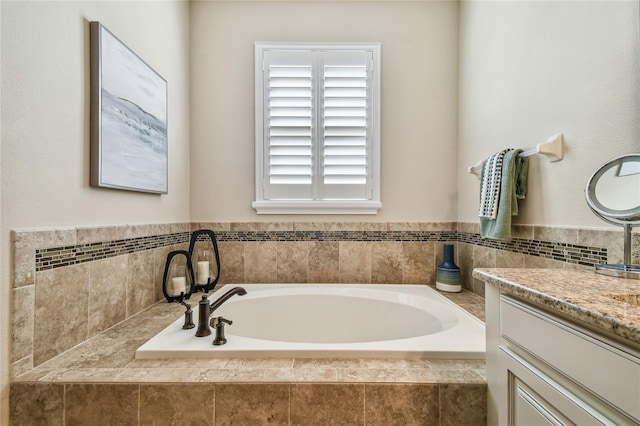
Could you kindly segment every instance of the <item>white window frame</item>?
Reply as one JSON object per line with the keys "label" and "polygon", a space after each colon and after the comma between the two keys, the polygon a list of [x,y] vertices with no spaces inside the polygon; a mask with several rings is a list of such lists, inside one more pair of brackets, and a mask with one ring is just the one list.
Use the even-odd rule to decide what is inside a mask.
{"label": "white window frame", "polygon": [[[256,196],[252,206],[258,214],[376,214],[381,207],[380,194],[380,107],[381,69],[380,65],[381,47],[380,43],[260,43],[255,43],[255,180]],[[319,199],[311,200],[281,199],[271,200],[265,198],[266,175],[265,170],[265,155],[268,155],[264,134],[266,114],[265,101],[264,72],[264,53],[270,50],[326,51],[366,51],[372,54],[373,71],[371,76],[372,92],[369,115],[371,119],[370,132],[370,144],[366,159],[372,163],[368,165],[368,171],[371,184],[366,190],[370,192],[367,199],[348,199],[326,200]]]}

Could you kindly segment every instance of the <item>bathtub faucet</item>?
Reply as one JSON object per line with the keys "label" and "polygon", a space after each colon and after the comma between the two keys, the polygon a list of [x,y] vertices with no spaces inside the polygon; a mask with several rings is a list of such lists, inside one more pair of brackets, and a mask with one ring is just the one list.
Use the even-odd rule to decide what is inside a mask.
{"label": "bathtub faucet", "polygon": [[202,295],[202,298],[199,304],[198,327],[195,336],[198,337],[203,337],[211,334],[209,319],[212,313],[233,296],[237,294],[241,296],[247,294],[246,290],[241,287],[234,287],[209,305],[207,295]]}

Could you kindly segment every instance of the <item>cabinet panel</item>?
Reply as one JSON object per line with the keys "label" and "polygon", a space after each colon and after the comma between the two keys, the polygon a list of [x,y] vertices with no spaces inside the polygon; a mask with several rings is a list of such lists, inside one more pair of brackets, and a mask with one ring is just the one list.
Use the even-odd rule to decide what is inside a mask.
{"label": "cabinet panel", "polygon": [[568,421],[561,421],[562,415],[534,392],[530,390],[527,386],[516,377],[513,380],[512,409],[514,426],[560,426],[574,424]]}
{"label": "cabinet panel", "polygon": [[587,389],[595,389],[600,397],[636,418],[640,418],[640,360],[632,355],[595,338],[589,333],[534,308],[525,305],[502,295],[500,304],[501,318],[501,335],[522,347]]}
{"label": "cabinet panel", "polygon": [[[549,424],[553,425],[608,426],[617,426],[630,423],[612,413],[605,415],[577,396],[553,378],[506,347],[501,347],[501,364],[506,369],[505,378],[508,383],[508,410],[509,426],[536,426]],[[533,419],[545,419],[536,422]]]}

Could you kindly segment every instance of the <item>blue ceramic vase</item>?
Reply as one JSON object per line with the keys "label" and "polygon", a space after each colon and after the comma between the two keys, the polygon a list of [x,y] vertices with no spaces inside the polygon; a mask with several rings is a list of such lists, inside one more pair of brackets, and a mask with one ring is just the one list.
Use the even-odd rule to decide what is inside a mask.
{"label": "blue ceramic vase", "polygon": [[460,292],[462,288],[461,283],[461,276],[460,269],[454,262],[454,246],[451,244],[443,244],[443,263],[437,267],[436,276],[436,289],[447,292]]}

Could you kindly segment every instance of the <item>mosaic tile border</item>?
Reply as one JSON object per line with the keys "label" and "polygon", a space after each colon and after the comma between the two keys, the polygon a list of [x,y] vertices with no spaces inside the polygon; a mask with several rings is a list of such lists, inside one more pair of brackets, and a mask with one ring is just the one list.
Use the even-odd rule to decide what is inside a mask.
{"label": "mosaic tile border", "polygon": [[587,266],[593,266],[597,264],[607,263],[607,259],[608,253],[606,248],[595,247],[566,243],[514,238],[509,242],[504,242],[482,239],[479,234],[459,232],[457,236],[457,242],[475,245],[518,253]]}
{"label": "mosaic tile border", "polygon": [[[458,242],[513,252],[587,266],[593,266],[607,261],[607,249],[567,243],[514,238],[511,242],[503,242],[481,239],[479,234],[455,231],[217,231],[216,235],[219,242],[267,242],[341,241],[372,242],[396,241],[401,242]],[[186,232],[175,233],[77,245],[39,249],[35,251],[36,271],[41,271],[93,261],[155,248],[189,242],[191,233]]]}
{"label": "mosaic tile border", "polygon": [[361,241],[365,242],[388,241],[397,241],[401,242],[410,241],[456,241],[457,235],[457,231],[218,231],[215,235],[219,241],[259,242],[264,241]]}
{"label": "mosaic tile border", "polygon": [[141,237],[78,245],[57,247],[41,249],[36,249],[35,254],[36,272],[72,265],[104,259],[108,258],[161,247],[189,242],[190,232],[182,232],[162,235]]}

